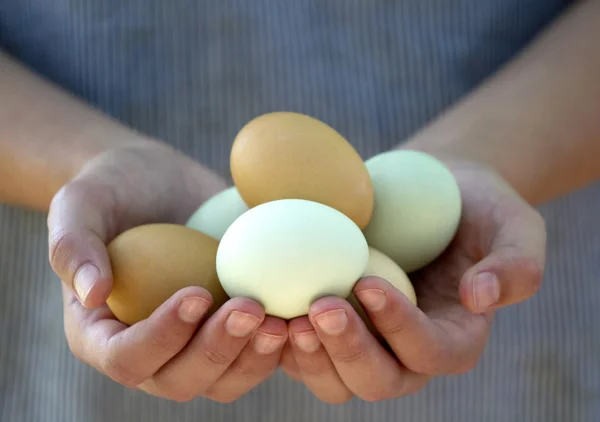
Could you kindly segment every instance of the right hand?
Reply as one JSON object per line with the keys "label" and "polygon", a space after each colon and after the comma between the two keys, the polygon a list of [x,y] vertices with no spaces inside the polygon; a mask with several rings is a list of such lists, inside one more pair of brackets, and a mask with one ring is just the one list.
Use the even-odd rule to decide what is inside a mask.
{"label": "right hand", "polygon": [[76,176],[57,193],[51,204],[48,220],[51,266],[63,282],[64,318],[66,336],[70,349],[77,358],[125,386],[142,390],[150,394],[178,401],[187,401],[200,396],[221,402],[234,401],[266,379],[276,370],[287,334],[285,321],[264,315],[264,310],[258,303],[246,298],[233,298],[201,324],[212,303],[211,295],[205,289],[195,286],[180,290],[159,307],[149,318],[129,327],[117,320],[105,303],[112,286],[111,266],[105,245],[121,232],[138,225],[156,222],[182,223],[205,200],[226,187],[223,181],[211,172],[165,145],[148,142],[148,144],[116,148],[103,153],[87,162]]}

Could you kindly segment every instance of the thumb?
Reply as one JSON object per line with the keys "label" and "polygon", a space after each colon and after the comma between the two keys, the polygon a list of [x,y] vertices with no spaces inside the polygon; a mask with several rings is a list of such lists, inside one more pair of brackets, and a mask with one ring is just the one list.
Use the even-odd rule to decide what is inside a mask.
{"label": "thumb", "polygon": [[54,271],[85,307],[95,308],[104,304],[112,289],[112,274],[110,262],[105,244],[109,237],[113,225],[112,195],[109,188],[84,178],[79,180],[75,180],[64,186],[53,199],[50,208],[48,218],[49,242],[49,257],[51,266]]}
{"label": "thumb", "polygon": [[463,305],[470,311],[476,313],[482,313],[498,307],[506,306],[520,302],[529,298],[535,294],[541,286],[545,263],[546,241],[546,233],[544,221],[537,212],[526,204],[519,204],[509,212],[497,212],[494,224],[494,234],[488,255],[465,273],[460,284],[460,294]]}

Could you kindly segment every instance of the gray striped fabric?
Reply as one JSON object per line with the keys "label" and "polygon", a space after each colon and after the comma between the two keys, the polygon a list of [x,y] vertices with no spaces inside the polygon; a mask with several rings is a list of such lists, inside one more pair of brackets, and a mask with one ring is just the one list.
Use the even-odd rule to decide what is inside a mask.
{"label": "gray striped fabric", "polygon": [[[247,1],[157,0],[1,0],[0,5],[0,42],[9,52],[68,89],[136,128],[166,141],[228,176],[228,153],[234,135],[244,123],[261,112],[286,109],[304,112],[327,121],[343,133],[366,158],[398,143],[497,69],[564,8],[567,2],[556,0],[433,0],[372,1],[362,0]],[[534,299],[499,313],[486,353],[477,368],[464,376],[438,378],[416,396],[371,405],[356,400],[339,407],[317,402],[304,387],[279,374],[233,405],[220,405],[201,399],[185,404],[172,403],[127,390],[80,363],[69,352],[63,335],[60,287],[47,262],[45,215],[0,206],[0,418],[1,422],[270,421],[310,422],[327,421],[509,422],[520,421],[600,422],[600,339],[597,328],[600,317],[600,189],[598,184],[543,207],[549,230],[548,271],[543,289]]]}

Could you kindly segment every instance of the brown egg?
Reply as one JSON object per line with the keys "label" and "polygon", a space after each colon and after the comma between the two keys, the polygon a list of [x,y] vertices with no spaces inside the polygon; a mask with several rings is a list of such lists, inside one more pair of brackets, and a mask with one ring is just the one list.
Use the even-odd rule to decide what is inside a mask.
{"label": "brown egg", "polygon": [[335,130],[321,121],[305,115],[291,112],[274,112],[257,117],[245,125],[238,134],[232,146],[230,161],[233,181],[244,201],[251,207],[274,200],[285,199],[303,199],[321,203],[338,210],[350,218],[363,230],[371,219],[374,203],[374,192],[369,173],[362,159],[355,149]]}
{"label": "brown egg", "polygon": [[110,309],[121,322],[131,325],[146,318],[163,303],[179,290],[189,286],[201,286],[210,292],[213,298],[213,305],[209,313],[215,312],[228,298],[218,279],[216,271],[216,256],[218,241],[196,230],[183,226],[171,224],[150,224],[133,228],[117,236],[107,247],[113,273],[114,284],[107,302]]}

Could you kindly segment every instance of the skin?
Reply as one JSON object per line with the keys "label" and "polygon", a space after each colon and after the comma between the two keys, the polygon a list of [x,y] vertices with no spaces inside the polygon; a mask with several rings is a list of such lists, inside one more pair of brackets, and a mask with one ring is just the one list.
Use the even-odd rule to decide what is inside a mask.
{"label": "skin", "polygon": [[104,244],[128,227],[154,221],[181,222],[203,201],[226,187],[221,179],[209,170],[172,149],[121,125],[0,55],[0,190],[0,201],[48,212],[50,263],[63,282],[65,330],[73,355],[122,384],[180,402],[201,396],[224,402],[235,400],[269,377],[279,364],[292,377],[302,381],[319,399],[338,404],[356,396],[371,402],[415,393],[434,376],[462,373],[475,366],[483,350],[496,309],[526,300],[538,290],[544,273],[545,233],[543,221],[533,206],[579,188],[599,178],[600,116],[600,55],[595,44],[600,35],[600,1],[581,2],[504,69],[402,146],[423,150],[443,160],[455,174],[463,195],[464,213],[456,239],[440,259],[412,277],[417,291],[419,308],[413,306],[384,280],[370,278],[359,281],[354,292],[391,348],[387,351],[373,338],[348,303],[338,298],[323,298],[312,305],[309,316],[286,322],[266,316],[259,304],[244,298],[233,299],[206,321],[204,315],[212,299],[204,289],[185,288],[171,298],[148,319],[129,328],[118,322],[103,303],[111,287],[111,274]]}

